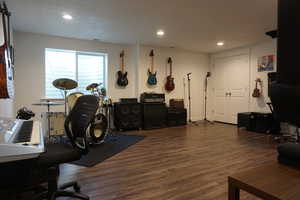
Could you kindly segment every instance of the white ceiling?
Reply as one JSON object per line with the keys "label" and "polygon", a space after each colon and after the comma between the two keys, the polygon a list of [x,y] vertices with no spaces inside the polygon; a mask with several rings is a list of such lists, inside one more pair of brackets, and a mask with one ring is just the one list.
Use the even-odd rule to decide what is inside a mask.
{"label": "white ceiling", "polygon": [[[252,44],[270,39],[264,33],[272,29],[276,28],[277,20],[277,0],[6,0],[9,8],[13,14],[13,26],[15,30],[86,39],[97,39],[107,42],[132,44],[137,42],[150,45],[169,46],[203,52],[214,52]],[[63,12],[70,13],[73,17],[72,22],[67,22],[61,18]],[[158,39],[155,34],[157,29],[164,29],[166,33],[165,38]],[[217,47],[216,42],[221,40],[226,42],[224,47]]]}

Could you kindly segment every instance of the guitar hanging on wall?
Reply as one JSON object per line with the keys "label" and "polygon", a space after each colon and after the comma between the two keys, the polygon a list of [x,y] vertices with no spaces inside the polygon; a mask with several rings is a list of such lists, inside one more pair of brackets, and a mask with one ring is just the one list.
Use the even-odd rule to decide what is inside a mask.
{"label": "guitar hanging on wall", "polygon": [[252,97],[257,98],[259,98],[261,96],[261,92],[259,88],[258,87],[258,83],[261,84],[261,79],[258,78],[255,80],[256,84],[255,88],[252,94]]}
{"label": "guitar hanging on wall", "polygon": [[120,55],[121,65],[121,70],[117,72],[118,77],[117,80],[117,85],[121,87],[126,87],[128,84],[127,72],[125,72],[124,60],[124,56],[125,56],[124,50],[123,50]]}
{"label": "guitar hanging on wall", "polygon": [[4,42],[0,47],[0,98],[11,98],[13,95],[13,69],[11,60],[11,56],[10,31],[10,26],[9,21],[10,13],[7,8],[5,3],[3,3],[3,7],[0,3],[0,11],[2,15],[3,34]]}
{"label": "guitar hanging on wall", "polygon": [[147,83],[152,86],[157,84],[157,80],[156,76],[157,72],[154,72],[154,50],[151,50],[150,55],[149,55],[151,59],[151,66],[149,70],[148,68],[148,78]]}
{"label": "guitar hanging on wall", "polygon": [[167,80],[165,86],[165,90],[169,92],[173,91],[175,88],[174,78],[172,76],[172,63],[173,65],[172,59],[170,56],[168,59],[168,63],[170,66],[170,73],[167,77]]}

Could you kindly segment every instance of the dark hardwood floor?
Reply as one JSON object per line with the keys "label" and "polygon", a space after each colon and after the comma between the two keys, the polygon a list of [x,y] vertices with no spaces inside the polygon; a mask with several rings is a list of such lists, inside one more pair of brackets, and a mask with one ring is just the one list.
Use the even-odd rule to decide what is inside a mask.
{"label": "dark hardwood floor", "polygon": [[[73,165],[64,165],[61,170],[61,177],[60,182],[74,180],[78,180],[82,187],[82,192],[90,196],[92,200],[162,200],[227,200],[227,177],[231,174],[269,163],[276,162],[276,145],[269,142],[268,137],[262,134],[258,134],[239,129],[235,126],[215,123],[211,124],[190,125],[183,127],[160,129],[160,130],[128,132],[128,134],[144,135],[148,137],[137,144],[101,163],[91,168],[86,168]],[[241,200],[256,200],[258,199],[242,191]]]}

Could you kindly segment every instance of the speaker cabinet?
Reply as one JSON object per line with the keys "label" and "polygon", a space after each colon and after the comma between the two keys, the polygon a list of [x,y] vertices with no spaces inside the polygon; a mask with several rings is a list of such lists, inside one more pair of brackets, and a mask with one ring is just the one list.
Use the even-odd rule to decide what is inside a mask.
{"label": "speaker cabinet", "polygon": [[187,110],[183,108],[168,108],[167,119],[167,124],[169,127],[176,126],[182,126],[187,124]]}
{"label": "speaker cabinet", "polygon": [[142,115],[141,104],[137,103],[115,103],[114,106],[114,121],[115,127],[119,130],[136,130],[141,128],[142,126]]}
{"label": "speaker cabinet", "polygon": [[149,130],[150,129],[154,129],[166,127],[166,123],[167,109],[165,103],[144,103],[143,105],[142,103],[143,119],[143,129]]}

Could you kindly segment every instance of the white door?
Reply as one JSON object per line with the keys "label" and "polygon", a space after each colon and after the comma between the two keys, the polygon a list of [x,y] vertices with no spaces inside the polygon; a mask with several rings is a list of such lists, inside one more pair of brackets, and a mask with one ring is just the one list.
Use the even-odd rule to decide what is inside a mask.
{"label": "white door", "polygon": [[227,89],[225,85],[225,80],[226,74],[225,76],[226,70],[226,65],[224,61],[226,60],[222,59],[216,59],[215,62],[213,75],[214,81],[214,92],[215,98],[214,96],[215,101],[214,108],[214,117],[215,121],[219,121],[223,122],[225,119],[225,105],[226,97],[225,92],[226,94]]}
{"label": "white door", "polygon": [[215,120],[218,121],[228,123],[237,124],[237,113],[242,112],[247,112],[249,109],[249,76],[250,72],[249,63],[249,56],[246,54],[242,55],[234,56],[222,58],[217,59],[215,63],[214,72],[216,74],[215,81]]}

